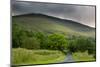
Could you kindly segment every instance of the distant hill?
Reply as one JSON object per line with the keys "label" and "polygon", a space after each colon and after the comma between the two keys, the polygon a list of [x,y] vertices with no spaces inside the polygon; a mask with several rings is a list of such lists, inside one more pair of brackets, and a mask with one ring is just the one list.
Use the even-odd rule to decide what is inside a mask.
{"label": "distant hill", "polygon": [[34,31],[39,31],[49,33],[56,32],[63,33],[67,35],[79,35],[91,37],[95,37],[95,28],[90,27],[79,23],[72,20],[62,19],[55,17],[50,16],[42,14],[24,14],[26,15],[22,15],[14,16],[12,18],[12,23],[15,23],[20,25],[26,29]]}

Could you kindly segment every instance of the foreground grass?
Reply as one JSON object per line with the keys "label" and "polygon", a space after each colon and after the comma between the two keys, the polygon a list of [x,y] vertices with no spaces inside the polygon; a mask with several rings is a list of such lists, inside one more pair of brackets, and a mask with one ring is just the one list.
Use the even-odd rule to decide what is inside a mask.
{"label": "foreground grass", "polygon": [[73,53],[73,59],[76,61],[95,61],[95,57],[94,59],[93,55],[89,55],[88,52],[77,52]]}
{"label": "foreground grass", "polygon": [[17,48],[15,49],[16,48],[12,49],[12,64],[42,64],[51,63],[62,62],[64,60],[65,56],[62,52],[55,50],[29,50],[21,48]]}

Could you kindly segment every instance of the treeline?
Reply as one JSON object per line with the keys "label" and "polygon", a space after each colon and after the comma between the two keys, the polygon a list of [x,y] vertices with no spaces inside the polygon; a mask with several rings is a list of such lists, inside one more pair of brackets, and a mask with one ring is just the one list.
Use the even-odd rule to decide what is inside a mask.
{"label": "treeline", "polygon": [[67,45],[66,46],[67,42],[66,37],[64,35],[57,33],[48,34],[41,32],[35,32],[26,30],[20,26],[16,24],[14,24],[13,27],[12,33],[13,37],[12,35],[13,48],[22,47],[20,48],[34,49],[65,49],[65,48]]}
{"label": "treeline", "polygon": [[80,37],[73,40],[70,40],[67,48],[70,50],[68,51],[75,52],[79,52],[77,51],[83,52],[88,51],[89,54],[93,54],[95,58],[96,54],[95,56],[96,52],[96,47],[95,42],[96,44],[95,39],[91,38],[81,37],[80,35]]}
{"label": "treeline", "polygon": [[77,37],[74,35],[73,37],[69,38],[69,36],[59,33],[52,33],[46,34],[48,33],[42,32],[30,31],[25,29],[21,26],[17,24],[13,24],[12,31],[12,45],[13,43],[12,47],[15,48],[22,47],[20,48],[35,49],[48,49],[55,50],[59,50],[63,51],[64,50],[68,50],[72,52],[82,51],[80,52],[88,51],[89,54],[93,54],[95,58],[95,50],[96,52],[95,45],[95,39],[92,38],[79,36]]}

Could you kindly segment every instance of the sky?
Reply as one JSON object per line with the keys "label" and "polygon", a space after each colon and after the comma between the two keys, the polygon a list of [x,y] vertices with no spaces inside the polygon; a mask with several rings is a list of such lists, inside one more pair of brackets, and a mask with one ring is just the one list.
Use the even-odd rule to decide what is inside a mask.
{"label": "sky", "polygon": [[39,13],[48,15],[60,18],[65,19],[76,21],[82,24],[87,25],[93,27],[95,27],[95,7],[93,6],[84,6],[80,5],[82,6],[78,5],[74,5],[66,4],[62,4],[48,3],[34,2],[24,2],[12,0],[12,15],[18,15],[32,13]]}

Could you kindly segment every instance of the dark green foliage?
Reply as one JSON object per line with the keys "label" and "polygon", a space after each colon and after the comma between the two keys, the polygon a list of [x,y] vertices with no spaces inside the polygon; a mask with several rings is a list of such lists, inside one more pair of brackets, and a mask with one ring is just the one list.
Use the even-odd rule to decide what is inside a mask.
{"label": "dark green foliage", "polygon": [[14,48],[20,47],[21,43],[21,34],[22,30],[21,29],[17,24],[13,24],[12,31],[12,43]]}
{"label": "dark green foliage", "polygon": [[95,39],[93,38],[86,37],[80,36],[76,35],[78,36],[73,35],[71,36],[67,36],[66,34],[56,33],[51,33],[47,34],[49,33],[35,31],[33,32],[34,31],[24,29],[24,27],[17,24],[13,24],[12,35],[12,43],[13,41],[12,45],[13,43],[12,47],[15,48],[22,47],[20,48],[35,49],[47,49],[56,50],[65,51],[63,50],[68,50],[72,52],[82,51],[80,52],[88,51],[89,54],[93,54],[95,58],[96,54],[95,56],[96,51],[95,53],[96,50],[95,47],[96,49],[95,43]]}
{"label": "dark green foliage", "polygon": [[83,52],[88,51],[89,54],[91,54],[95,55],[95,50],[96,52],[95,47],[96,49],[95,44],[95,40],[94,42],[92,38],[80,37],[78,38],[77,38],[73,40],[69,40],[69,44],[68,47],[69,51],[74,52],[80,51]]}
{"label": "dark green foliage", "polygon": [[34,32],[26,30],[25,31],[23,27],[16,24],[14,24],[13,27],[13,37],[12,35],[13,39],[12,37],[13,41],[13,47],[16,48],[18,47],[30,49],[48,49],[61,50],[65,49],[67,46],[67,41],[65,35],[57,33],[47,34],[46,34],[42,32]]}
{"label": "dark green foliage", "polygon": [[52,34],[48,36],[49,40],[49,47],[52,49],[64,50],[67,46],[67,41],[64,35],[56,33],[55,33],[53,34]]}
{"label": "dark green foliage", "polygon": [[46,49],[45,44],[47,44],[45,41],[47,37],[46,36],[44,33],[40,32],[35,32],[34,38],[35,36],[39,41],[40,45],[41,43],[40,48],[44,49],[45,47]]}
{"label": "dark green foliage", "polygon": [[76,52],[77,51],[76,42],[75,40],[69,40],[68,45],[68,50],[72,52]]}
{"label": "dark green foliage", "polygon": [[23,48],[34,49],[32,48],[36,49],[40,47],[40,44],[38,40],[36,40],[38,39],[32,36],[35,36],[33,32],[31,31],[25,30],[20,26],[16,24],[14,24],[13,27],[12,32],[13,30],[12,35],[13,33],[12,38],[12,43],[13,41],[12,45],[13,43],[12,47],[14,48],[21,47]]}
{"label": "dark green foliage", "polygon": [[22,45],[21,46],[22,48],[33,49],[39,49],[40,48],[40,44],[38,40],[35,38],[33,38],[29,37],[31,38],[27,37],[26,38],[22,40]]}

